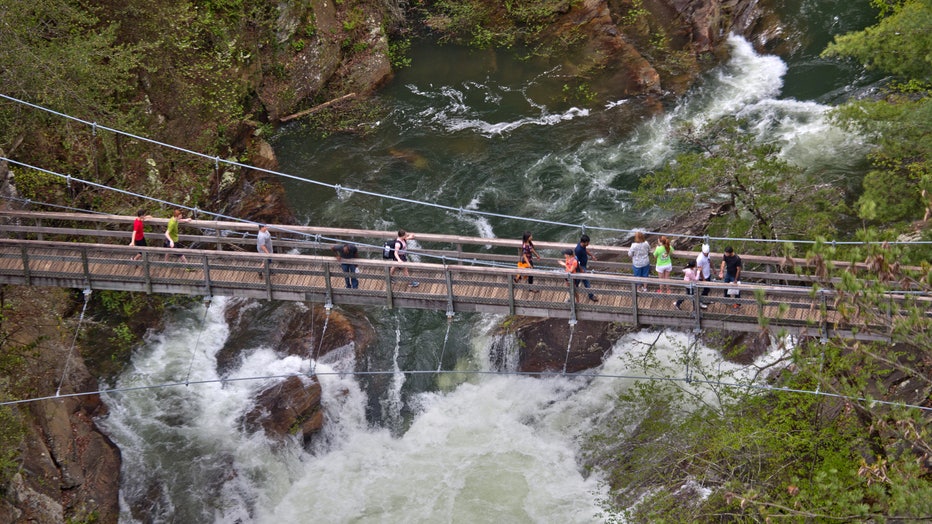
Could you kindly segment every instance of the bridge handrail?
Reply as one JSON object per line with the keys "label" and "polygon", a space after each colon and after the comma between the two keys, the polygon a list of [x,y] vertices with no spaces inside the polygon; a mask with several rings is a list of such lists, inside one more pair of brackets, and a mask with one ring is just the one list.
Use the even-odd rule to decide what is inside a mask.
{"label": "bridge handrail", "polygon": [[[132,216],[83,213],[0,210],[0,217],[15,219],[86,222],[115,226],[126,226],[120,230],[80,229],[0,223],[0,231],[38,235],[56,235],[93,236],[109,238],[128,238],[131,223],[136,219]],[[415,233],[419,243],[437,243],[454,245],[456,250],[412,249],[411,253],[423,253],[430,256],[458,258],[463,257],[507,263],[515,262],[522,241],[515,239],[488,238],[426,233]],[[332,242],[316,242],[314,238],[369,239],[387,240],[396,237],[395,231],[367,230],[312,226],[269,224],[269,229],[276,233],[275,242],[278,247],[301,249],[328,249]],[[814,265],[804,258],[774,257],[770,256],[739,254],[746,266],[743,272],[746,280],[784,281],[828,284],[813,275],[798,273],[795,269],[815,269]],[[246,235],[255,234],[256,226],[248,223],[216,220],[193,220],[180,224],[181,228],[197,228],[214,233],[207,235],[180,234],[181,241],[214,244],[219,250],[222,244],[251,248],[254,241]],[[621,270],[629,270],[628,246],[590,245],[590,250],[598,255],[598,260],[589,265]],[[569,243],[534,241],[538,251],[552,250],[558,252],[576,245]],[[514,255],[462,251],[462,246],[514,249]],[[835,266],[864,271],[870,269],[866,263],[832,261]],[[696,258],[697,252],[679,250],[673,252],[673,258],[682,261]],[[165,217],[146,220],[151,228],[164,228],[168,221]],[[721,259],[721,253],[712,252],[713,273],[717,273],[717,264]],[[146,232],[146,238],[163,238],[163,232]],[[543,262],[555,264],[562,256],[545,257]],[[379,248],[362,245],[362,252],[376,252]],[[778,271],[785,267],[794,268],[789,272]],[[765,271],[752,270],[761,265]],[[919,270],[918,266],[903,269]]]}
{"label": "bridge handrail", "polygon": [[[80,243],[60,241],[20,240],[0,238],[0,246],[7,245],[37,248],[57,248],[65,250],[97,250],[118,253],[125,256],[128,262],[137,252],[147,253],[157,258],[170,254],[173,259],[178,255],[197,256],[211,259],[250,260],[258,266],[267,259],[285,262],[310,263],[339,267],[340,262],[331,256],[280,253],[266,254],[250,251],[235,252],[181,248],[168,249],[154,246],[132,246],[119,244]],[[597,282],[623,282],[632,284],[657,286],[662,282],[655,278],[635,277],[629,274],[604,272],[597,272],[566,274],[562,269],[519,269],[451,264],[426,263],[410,261],[403,264],[411,270],[435,271],[439,269],[458,273],[489,274],[504,276],[525,275],[539,277],[556,277]],[[742,292],[752,293],[756,291],[804,296],[814,293],[813,287],[785,285],[763,285],[750,282],[742,282],[741,287]],[[706,288],[723,291],[737,286],[720,282],[700,282],[692,284],[679,279],[664,280],[662,284],[681,289],[692,287],[699,289]],[[364,267],[389,268],[400,265],[391,260],[358,258],[351,260],[352,264]],[[826,296],[832,297],[836,293],[830,289],[825,289]],[[185,264],[172,261],[163,264],[183,266]]]}
{"label": "bridge handrail", "polygon": [[[886,311],[870,311],[859,328],[834,308],[835,290],[783,285],[741,284],[742,297],[730,297],[725,291],[738,286],[716,282],[691,284],[680,280],[660,280],[617,273],[568,274],[559,270],[503,268],[452,264],[410,262],[403,264],[413,275],[391,275],[389,269],[398,263],[379,259],[352,259],[352,263],[360,267],[361,290],[343,289],[343,281],[354,274],[345,274],[334,256],[182,249],[107,244],[11,239],[0,239],[0,283],[205,295],[219,294],[257,298],[327,302],[337,299],[342,303],[470,311],[482,311],[573,319],[610,320],[697,328],[708,326],[723,329],[758,330],[758,318],[770,318],[766,323],[800,333],[845,333],[865,339],[889,338],[889,322]],[[568,286],[567,279],[591,281],[592,290],[604,298],[598,305],[574,296],[573,289],[586,295],[587,289]],[[538,277],[533,287],[539,294],[530,294],[531,287],[514,283],[512,277],[519,273]],[[929,298],[888,293],[891,302],[921,299],[928,304]],[[673,311],[673,303],[681,298],[689,303],[691,311]],[[710,312],[701,311],[699,300],[710,300]],[[673,289],[671,294],[660,293],[660,284]],[[420,289],[408,286],[415,278],[421,281]],[[732,302],[748,306],[731,312]],[[699,295],[705,287],[712,290],[709,296]],[[647,292],[638,290],[643,285],[651,287]],[[136,253],[143,253],[141,260],[134,260]],[[187,255],[186,262],[175,255]],[[692,286],[693,295],[685,293]]]}

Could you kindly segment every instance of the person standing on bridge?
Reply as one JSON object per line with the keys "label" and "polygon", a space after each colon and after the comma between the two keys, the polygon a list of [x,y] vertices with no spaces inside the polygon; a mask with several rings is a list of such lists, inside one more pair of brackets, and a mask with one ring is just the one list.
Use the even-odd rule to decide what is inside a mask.
{"label": "person standing on bridge", "polygon": [[[133,224],[133,229],[130,243],[128,244],[131,246],[146,246],[146,241],[145,237],[144,224],[145,220],[152,218],[150,214],[149,216],[144,208],[137,211],[137,216]],[[142,258],[142,253],[140,252],[134,256],[132,260],[138,260]]]}
{"label": "person standing on bridge", "polygon": [[[710,248],[709,244],[703,244],[701,247],[701,253],[697,255],[696,262],[698,268],[700,281],[711,281],[711,264],[709,255],[710,253]],[[702,297],[708,296],[710,289],[709,287],[703,287],[701,294]],[[700,305],[704,310],[707,307],[706,302],[701,302]]]}
{"label": "person standing on bridge", "polygon": [[[672,271],[672,249],[670,245],[670,240],[665,236],[661,236],[653,253],[656,260],[656,270],[661,281],[669,279]],[[660,292],[665,293],[671,293],[670,288],[667,284],[660,285]]]}
{"label": "person standing on bridge", "polygon": [[[733,248],[729,246],[724,249],[724,256],[721,265],[719,276],[726,283],[734,282],[736,285],[740,285],[740,276],[742,269],[742,262],[739,256],[735,254]],[[736,300],[740,298],[740,288],[727,288],[724,293],[726,297],[733,296]],[[736,302],[731,307],[738,308],[740,304]]]}
{"label": "person standing on bridge", "polygon": [[[179,233],[179,222],[190,222],[191,218],[184,218],[180,209],[175,209],[167,224],[165,235],[164,247],[172,249],[178,247]],[[177,255],[182,262],[187,263],[186,257],[182,254]],[[167,252],[163,260],[168,261],[169,255]]]}
{"label": "person standing on bridge", "polygon": [[[537,253],[532,240],[532,233],[529,231],[525,231],[523,235],[520,258],[519,265],[519,269],[520,267],[533,269],[533,258],[540,260],[541,256]],[[528,285],[533,285],[534,280],[532,275],[527,275],[527,281]],[[519,275],[514,278],[515,283],[520,282],[521,276]],[[539,292],[535,289],[528,290],[533,293]]]}
{"label": "person standing on bridge", "polygon": [[[403,264],[407,262],[407,242],[415,238],[414,234],[408,233],[403,229],[398,231],[397,237],[394,243],[394,249],[392,255],[395,261]],[[402,266],[402,270],[406,277],[410,278],[410,273],[407,267]],[[418,287],[419,283],[416,281],[412,281],[407,285],[410,287]],[[393,276],[398,266],[393,266],[390,270],[390,276]]]}
{"label": "person standing on bridge", "polygon": [[[574,250],[574,254],[579,266],[578,272],[583,273],[589,272],[587,266],[589,258],[596,260],[595,256],[588,251],[590,240],[589,235],[583,234],[580,239]],[[591,302],[598,302],[598,300],[594,294],[589,290],[588,297]],[[590,280],[582,280],[583,286],[588,290],[592,289],[591,288]]]}
{"label": "person standing on bridge", "polygon": [[346,261],[357,258],[358,252],[356,245],[346,243],[341,246],[332,246],[331,248],[334,252],[338,260],[341,264],[341,268],[345,275],[345,280],[346,288],[353,289],[358,289],[358,279],[355,275],[358,270],[357,266]]}
{"label": "person standing on bridge", "polygon": [[[645,238],[645,234],[641,231],[636,231],[633,242],[629,248],[628,254],[632,261],[632,270],[633,276],[637,277],[648,278],[650,271],[650,245]],[[647,291],[647,285],[641,285],[637,291],[643,292]]]}
{"label": "person standing on bridge", "polygon": [[[684,281],[691,285],[685,289],[687,296],[692,296],[694,291],[694,283],[700,281],[700,272],[695,261],[693,260],[689,260],[684,269]],[[681,305],[685,300],[681,298],[676,300],[674,304],[677,310],[681,309]],[[700,305],[704,310],[706,306]]]}
{"label": "person standing on bridge", "polygon": [[[271,235],[268,230],[268,226],[265,224],[260,224],[257,236],[257,252],[271,255],[273,253],[273,249]],[[258,274],[260,278],[264,276],[264,273],[260,270]],[[271,264],[271,259],[267,259],[267,263]]]}

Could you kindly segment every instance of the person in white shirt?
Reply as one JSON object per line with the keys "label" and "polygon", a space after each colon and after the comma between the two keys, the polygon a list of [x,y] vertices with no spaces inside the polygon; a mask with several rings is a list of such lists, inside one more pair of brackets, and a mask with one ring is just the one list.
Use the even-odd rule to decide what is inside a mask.
{"label": "person in white shirt", "polygon": [[[711,281],[711,263],[709,255],[710,251],[710,246],[707,244],[702,244],[701,253],[697,255],[696,262],[699,273],[699,281]],[[701,296],[705,297],[709,294],[710,288],[707,287],[702,289]],[[706,308],[706,303],[703,301],[699,307]]]}

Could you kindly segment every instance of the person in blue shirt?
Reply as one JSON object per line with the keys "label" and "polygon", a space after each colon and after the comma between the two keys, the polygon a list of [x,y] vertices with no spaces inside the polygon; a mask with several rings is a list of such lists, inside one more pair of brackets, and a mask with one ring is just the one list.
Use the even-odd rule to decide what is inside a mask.
{"label": "person in blue shirt", "polygon": [[346,288],[353,289],[357,289],[359,283],[358,279],[355,275],[357,272],[357,265],[347,261],[357,258],[358,254],[358,249],[356,245],[347,243],[340,246],[332,246],[331,248],[341,265],[341,269],[345,274],[345,280]]}
{"label": "person in blue shirt", "polygon": [[[587,266],[589,259],[596,260],[595,256],[589,252],[588,248],[590,241],[590,237],[584,233],[574,250],[574,254],[579,264],[579,272],[582,273],[588,272],[588,268]],[[582,280],[583,286],[589,291],[588,298],[593,302],[599,302],[595,295],[591,291],[591,285],[589,280]]]}

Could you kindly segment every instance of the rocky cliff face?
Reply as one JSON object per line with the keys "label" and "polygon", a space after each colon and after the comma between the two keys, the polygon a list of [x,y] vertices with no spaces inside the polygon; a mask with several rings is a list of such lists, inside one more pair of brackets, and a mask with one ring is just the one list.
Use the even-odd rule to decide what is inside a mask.
{"label": "rocky cliff face", "polygon": [[[106,407],[97,395],[38,401],[16,408],[26,431],[20,445],[20,466],[0,500],[0,522],[24,522],[57,523],[70,519],[76,521],[116,522],[119,515],[119,488],[120,452],[110,439],[99,431],[93,419],[106,414]],[[84,391],[97,391],[97,382],[89,373],[77,351],[71,355],[71,340],[77,327],[75,322],[65,320],[76,302],[70,290],[6,287],[2,294],[5,307],[4,328],[8,335],[3,348],[5,355],[25,355],[19,377],[10,379],[13,387],[22,391],[23,398],[55,395],[61,383],[61,395]]]}

